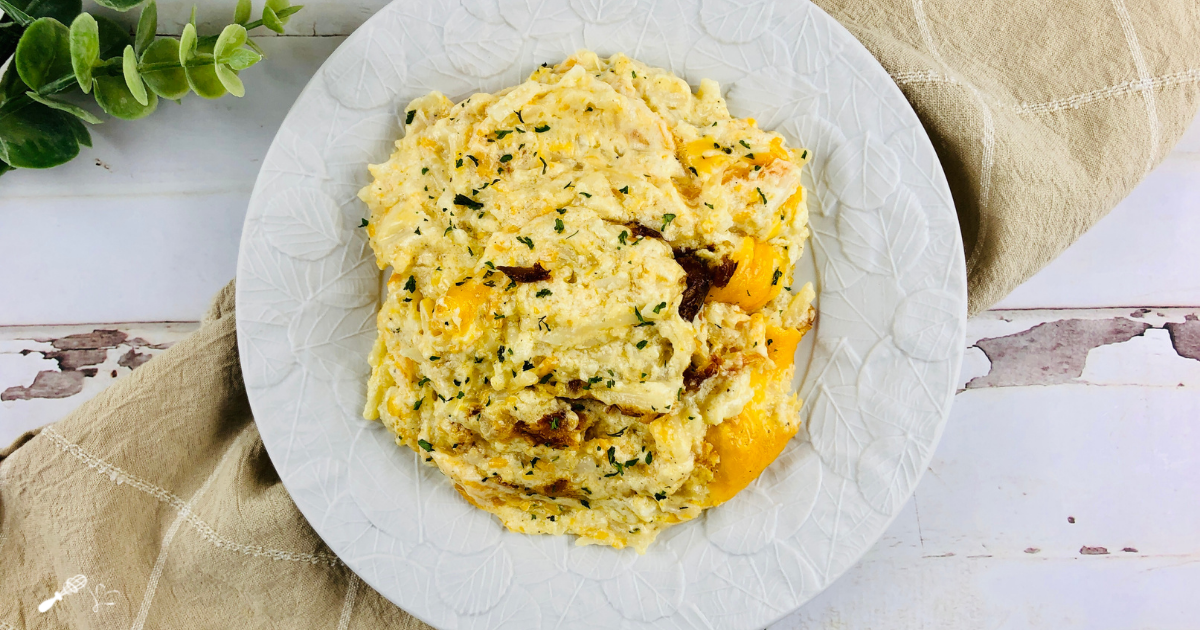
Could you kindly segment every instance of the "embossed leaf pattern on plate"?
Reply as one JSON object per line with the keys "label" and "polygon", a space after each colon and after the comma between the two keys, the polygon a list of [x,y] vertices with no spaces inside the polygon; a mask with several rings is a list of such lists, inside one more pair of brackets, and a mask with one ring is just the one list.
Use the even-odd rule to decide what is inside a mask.
{"label": "embossed leaf pattern on plate", "polygon": [[[377,591],[438,628],[761,628],[814,596],[861,556],[912,492],[943,428],[959,365],[965,317],[965,275],[955,212],[936,154],[903,96],[863,47],[838,24],[808,2],[704,0],[475,0],[452,3],[404,1],[389,4],[343,44],[299,97],[266,157],[249,207],[238,266],[238,335],[248,393],[264,442],[296,503],[336,554]],[[387,159],[409,100],[435,89],[456,100],[518,83],[541,61],[554,61],[584,45],[604,54],[619,52],[675,72],[695,87],[703,77],[719,80],[735,115],[750,116],[813,153],[804,180],[808,188],[818,313],[812,355],[797,362],[802,429],[777,460],[744,493],[695,520],[666,530],[645,556],[604,547],[575,547],[568,538],[532,537],[505,531],[492,516],[469,506],[440,473],[403,447],[380,425],[360,418],[381,279],[360,223],[368,212],[355,193],[370,179],[364,164]]]}

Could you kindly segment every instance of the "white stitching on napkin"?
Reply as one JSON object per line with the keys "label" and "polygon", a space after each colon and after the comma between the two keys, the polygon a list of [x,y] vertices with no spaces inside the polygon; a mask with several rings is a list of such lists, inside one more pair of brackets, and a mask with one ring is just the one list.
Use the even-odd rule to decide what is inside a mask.
{"label": "white stitching on napkin", "polygon": [[[69,441],[51,428],[47,427],[41,433],[65,451],[100,474],[109,478],[118,485],[126,484],[178,509],[182,509],[186,503],[173,493],[139,478],[89,453],[80,446]],[[223,537],[204,521],[192,513],[186,517],[187,522],[195,528],[203,539],[217,547],[230,550],[254,557],[265,557],[275,560],[282,560],[314,564],[325,564],[334,568],[342,564],[334,555],[325,553],[299,553],[239,543]]]}
{"label": "white stitching on napkin", "polygon": [[249,425],[234,439],[208,477],[187,503],[179,510],[178,514],[169,527],[160,544],[160,549],[146,587],[140,609],[130,630],[141,630],[144,626],[166,561],[170,545],[180,526],[188,516],[192,514],[193,507],[199,499],[209,488],[229,458],[236,450],[243,437],[249,434]]}
{"label": "white stitching on napkin", "polygon": [[1139,86],[1147,111],[1150,132],[1148,140],[1149,148],[1145,170],[1147,174],[1154,166],[1154,160],[1159,150],[1160,134],[1160,122],[1157,110],[1156,100],[1152,89],[1148,89],[1151,81],[1151,77],[1130,16],[1123,0],[1112,0],[1113,6],[1116,12],[1139,77]]}
{"label": "white stitching on napkin", "polygon": [[360,581],[357,575],[351,572],[350,579],[336,630],[347,630]]}
{"label": "white stitching on napkin", "polygon": [[1069,109],[1078,109],[1083,106],[1094,102],[1156,89],[1161,89],[1200,82],[1200,69],[1187,69],[1179,72],[1153,77],[1148,82],[1141,79],[1128,81],[1110,86],[1040,103],[1024,103],[1012,108],[1019,113],[1030,114],[1041,114],[1052,113]]}

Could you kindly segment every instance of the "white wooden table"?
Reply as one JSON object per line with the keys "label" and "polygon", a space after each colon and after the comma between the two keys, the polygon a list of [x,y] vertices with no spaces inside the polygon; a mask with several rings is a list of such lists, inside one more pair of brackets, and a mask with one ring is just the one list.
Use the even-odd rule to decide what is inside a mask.
{"label": "white wooden table", "polygon": [[[775,628],[1196,628],[1200,621],[1200,313],[1200,120],[1167,159],[1110,215],[1056,261],[989,312],[971,320],[959,393],[941,446],[911,501],[874,550],[831,588]],[[0,177],[0,442],[60,417],[195,328],[209,298],[234,275],[242,218],[260,161],[295,96],[341,39],[385,2],[319,0],[292,19],[287,37],[261,38],[270,59],[244,74],[248,95],[211,102],[191,97],[181,107],[165,101],[151,118],[134,123],[110,121],[92,130],[95,146],[66,167],[43,172],[21,171]],[[191,3],[160,0],[161,31],[177,33]],[[201,1],[201,21],[230,13],[233,1]]]}

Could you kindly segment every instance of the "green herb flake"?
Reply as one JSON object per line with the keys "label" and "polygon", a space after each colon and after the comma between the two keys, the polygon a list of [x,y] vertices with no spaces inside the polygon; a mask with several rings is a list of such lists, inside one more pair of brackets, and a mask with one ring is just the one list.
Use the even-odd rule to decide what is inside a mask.
{"label": "green herb flake", "polygon": [[662,229],[665,230],[668,225],[676,218],[676,215],[668,213],[663,215],[663,222]]}
{"label": "green herb flake", "polygon": [[646,458],[645,460],[647,465],[651,464],[653,460],[653,457],[652,452],[647,452]]}
{"label": "green herb flake", "polygon": [[534,243],[530,237],[523,236],[519,236],[515,239],[526,245],[530,250],[534,250]]}
{"label": "green herb flake", "polygon": [[579,194],[587,198],[591,198],[593,196],[589,193],[580,191]]}
{"label": "green herb flake", "polygon": [[543,125],[535,126],[534,131],[538,133],[542,133],[547,131],[550,129],[550,125],[544,124]]}
{"label": "green herb flake", "polygon": [[623,187],[618,190],[623,194],[629,194],[629,186],[627,185]]}
{"label": "green herb flake", "polygon": [[654,497],[656,501],[660,501],[665,500],[667,496],[665,492],[658,492],[654,494]]}
{"label": "green herb flake", "polygon": [[775,286],[778,282],[783,273],[780,269],[776,269],[773,274],[771,286]]}
{"label": "green herb flake", "polygon": [[413,410],[419,410],[423,403],[424,399],[423,396],[422,398],[416,401],[413,406]]}
{"label": "green herb flake", "polygon": [[417,110],[409,110],[406,114],[406,125],[412,124]]}
{"label": "green herb flake", "polygon": [[803,150],[801,155],[801,159],[806,159],[807,157],[807,150]]}
{"label": "green herb flake", "polygon": [[440,359],[442,357],[434,355],[432,356],[430,356],[429,359],[431,361],[436,361]]}
{"label": "green herb flake", "polygon": [[552,295],[552,292],[549,288],[539,290],[536,294],[536,297],[541,298],[546,297]]}
{"label": "green herb flake", "polygon": [[497,139],[503,139],[507,135],[508,135],[514,132],[511,130],[497,130],[495,133]]}
{"label": "green herb flake", "polygon": [[763,204],[766,205],[767,203],[767,199],[765,195],[761,190],[761,188],[756,187],[756,190]]}
{"label": "green herb flake", "polygon": [[660,304],[656,306],[653,310],[654,313],[657,314],[664,308],[667,306],[667,302],[661,302]]}
{"label": "green herb flake", "polygon": [[[627,230],[623,230],[618,237],[619,242],[623,245],[627,245],[627,238],[629,234]],[[636,306],[635,309],[636,311]]]}
{"label": "green herb flake", "polygon": [[539,159],[543,165],[542,175],[546,173],[547,165],[547,164],[543,157],[539,157]]}
{"label": "green herb flake", "polygon": [[418,442],[419,446],[427,452],[432,452],[433,448],[432,444],[424,439],[420,439]]}
{"label": "green herb flake", "polygon": [[466,155],[466,157],[472,161],[477,168],[479,164],[479,163],[478,159],[471,155]]}
{"label": "green herb flake", "polygon": [[518,119],[523,125],[525,122],[523,119],[521,110],[517,110],[513,112],[515,113],[518,118]]}
{"label": "green herb flake", "polygon": [[744,140],[739,140],[739,144],[740,144],[747,149],[751,149],[752,147]]}
{"label": "green herb flake", "polygon": [[506,163],[512,160],[512,155],[510,154],[504,154],[498,159],[502,163]]}
{"label": "green herb flake", "polygon": [[584,499],[580,499],[580,502],[585,508],[590,509],[590,504],[588,500]]}
{"label": "green herb flake", "polygon": [[362,219],[359,227],[367,227],[369,223],[367,219],[364,218]]}
{"label": "green herb flake", "polygon": [[560,234],[564,232],[565,228],[565,224],[563,222],[561,218],[555,218],[555,226],[554,228],[555,232]]}
{"label": "green herb flake", "polygon": [[456,205],[463,206],[473,210],[479,210],[483,208],[484,204],[462,194],[457,194],[452,202]]}
{"label": "green herb flake", "polygon": [[698,177],[698,173],[696,169],[693,167],[689,166],[688,168],[691,172],[693,175]]}
{"label": "green herb flake", "polygon": [[411,275],[405,284],[403,288],[407,291],[411,293],[415,291],[416,287],[415,277]]}
{"label": "green herb flake", "polygon": [[648,340],[642,340],[637,343],[636,346],[639,350],[644,349],[648,343]]}
{"label": "green herb flake", "polygon": [[458,158],[456,161],[456,168],[461,168],[463,164],[463,162],[462,158]]}
{"label": "green herb flake", "polygon": [[532,362],[528,360],[527,360],[523,362],[522,371],[527,371],[531,370],[535,367],[534,366]]}
{"label": "green herb flake", "polygon": [[417,386],[420,387],[431,381],[428,377],[424,377],[418,381]]}

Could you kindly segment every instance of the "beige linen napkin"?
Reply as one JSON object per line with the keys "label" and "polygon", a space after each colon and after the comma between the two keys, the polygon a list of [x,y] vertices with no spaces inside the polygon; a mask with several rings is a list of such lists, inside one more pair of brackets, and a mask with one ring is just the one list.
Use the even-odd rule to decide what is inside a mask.
{"label": "beige linen napkin", "polygon": [[969,311],[973,315],[990,307],[1047,264],[1115,206],[1168,153],[1195,115],[1200,81],[1200,4],[1195,0],[1136,1],[1116,0],[891,0],[868,2],[852,0],[813,0],[860,39],[898,83],[929,132],[946,173],[962,227],[968,277]]}
{"label": "beige linen napkin", "polygon": [[[60,422],[22,440],[0,456],[0,630],[46,628],[425,628],[360,582],[315,535],[281,486],[254,427],[238,365],[231,285],[221,292],[198,332],[145,365]],[[892,73],[924,122],[943,161],[964,229],[972,312],[986,308],[1046,263],[1103,215],[1164,156],[1195,113],[1200,72],[1200,13],[1194,0],[1125,4],[1124,0],[882,1],[819,0],[819,4],[850,28]],[[78,583],[84,575],[87,583],[41,614],[37,604]]]}
{"label": "beige linen napkin", "polygon": [[[246,396],[236,348],[233,283],[217,295],[199,330],[121,380],[65,418],[0,454],[0,630],[66,628],[113,629],[278,628],[386,628],[398,630],[428,628],[364,585],[320,540],[289,498],[263,447]],[[87,584],[42,613],[36,609],[75,575],[85,575]]]}

